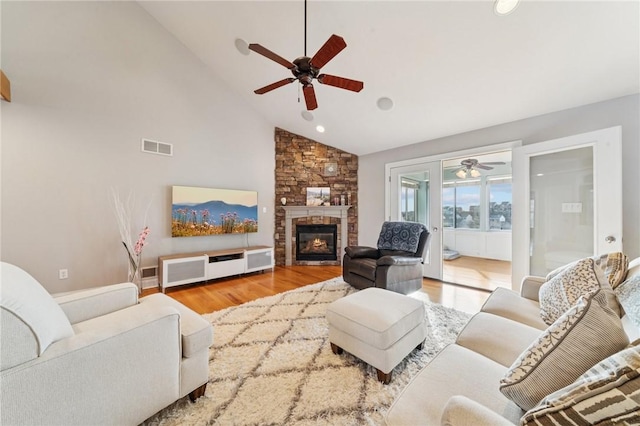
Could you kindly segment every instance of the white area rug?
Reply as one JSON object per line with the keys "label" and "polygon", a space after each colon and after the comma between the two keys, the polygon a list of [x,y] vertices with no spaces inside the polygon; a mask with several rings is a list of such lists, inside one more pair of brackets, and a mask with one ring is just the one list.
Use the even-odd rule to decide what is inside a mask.
{"label": "white area rug", "polygon": [[[340,277],[209,314],[203,316],[214,325],[214,344],[210,352],[210,379],[205,396],[191,404],[186,396],[146,421],[146,425],[337,425],[384,425],[384,415],[396,396],[420,370],[446,345],[452,342],[471,315],[425,300],[429,329],[424,350],[415,350],[393,370],[392,381],[388,386],[378,382],[375,369],[347,353],[336,355],[331,352],[325,315],[328,304],[355,291]],[[413,297],[426,298],[424,294],[418,293]]]}

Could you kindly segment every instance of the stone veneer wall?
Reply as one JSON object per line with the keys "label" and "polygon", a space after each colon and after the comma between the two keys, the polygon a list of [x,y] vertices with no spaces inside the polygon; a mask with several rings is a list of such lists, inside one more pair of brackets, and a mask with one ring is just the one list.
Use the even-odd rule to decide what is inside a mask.
{"label": "stone veneer wall", "polygon": [[[334,197],[344,195],[346,204],[347,194],[351,195],[351,207],[348,211],[348,245],[356,245],[358,240],[357,219],[358,159],[356,155],[328,146],[307,138],[276,128],[275,133],[275,224],[274,247],[276,265],[285,265],[285,212],[282,208],[281,198],[286,197],[286,206],[306,206],[306,187],[329,187],[331,192],[331,204],[334,204]],[[340,220],[336,218],[320,217],[294,219],[293,223],[329,224],[338,223],[338,239],[340,234]],[[325,176],[325,163],[337,163],[337,172],[335,176]],[[320,262],[328,264],[340,264],[344,250],[338,253],[338,262]],[[310,264],[311,262],[296,261],[293,253],[293,264]],[[343,244],[338,241],[338,248]],[[292,236],[295,240],[295,229]]]}

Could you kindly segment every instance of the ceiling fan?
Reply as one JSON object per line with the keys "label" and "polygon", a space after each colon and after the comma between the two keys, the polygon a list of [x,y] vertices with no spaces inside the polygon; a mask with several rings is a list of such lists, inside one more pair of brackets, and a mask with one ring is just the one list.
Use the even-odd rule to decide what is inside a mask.
{"label": "ceiling fan", "polygon": [[319,83],[359,93],[363,87],[363,82],[327,74],[320,74],[320,69],[325,65],[346,47],[346,43],[342,37],[334,34],[329,38],[313,57],[307,57],[306,40],[306,29],[307,6],[305,1],[304,12],[305,16],[304,33],[304,56],[298,58],[291,62],[287,60],[257,43],[248,44],[249,49],[288,68],[294,76],[273,83],[258,89],[253,92],[260,95],[298,80],[301,83],[307,110],[314,110],[318,107],[313,84],[315,78]]}
{"label": "ceiling fan", "polygon": [[476,178],[482,175],[478,169],[488,170],[492,170],[494,168],[489,165],[503,165],[507,163],[503,162],[487,162],[481,163],[476,159],[465,159],[460,162],[462,167],[455,173],[457,177],[463,179],[468,176]]}

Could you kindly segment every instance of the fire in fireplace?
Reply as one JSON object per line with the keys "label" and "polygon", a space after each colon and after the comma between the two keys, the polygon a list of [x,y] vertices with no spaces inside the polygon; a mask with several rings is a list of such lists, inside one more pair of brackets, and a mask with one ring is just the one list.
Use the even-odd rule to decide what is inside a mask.
{"label": "fire in fireplace", "polygon": [[314,224],[316,225],[296,225],[296,260],[316,261],[325,260],[337,260],[337,225]]}

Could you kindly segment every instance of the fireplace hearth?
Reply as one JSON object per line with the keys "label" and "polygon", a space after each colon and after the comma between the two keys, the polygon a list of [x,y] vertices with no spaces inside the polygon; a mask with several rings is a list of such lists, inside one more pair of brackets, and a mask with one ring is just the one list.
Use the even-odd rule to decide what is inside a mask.
{"label": "fireplace hearth", "polygon": [[337,225],[333,224],[321,224],[305,225],[301,224],[296,226],[296,260],[303,261],[318,261],[329,260],[333,261],[337,260]]}

